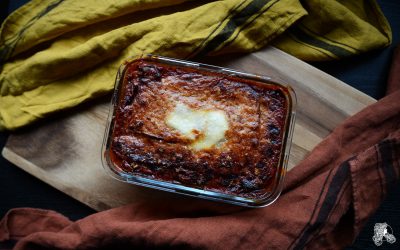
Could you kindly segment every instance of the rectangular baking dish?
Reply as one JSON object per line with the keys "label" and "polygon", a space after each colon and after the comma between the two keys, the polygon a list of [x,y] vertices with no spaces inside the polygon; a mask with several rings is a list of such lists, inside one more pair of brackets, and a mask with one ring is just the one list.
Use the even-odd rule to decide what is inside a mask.
{"label": "rectangular baking dish", "polygon": [[[241,72],[235,70],[209,65],[153,55],[146,55],[131,59],[122,64],[117,72],[114,91],[112,97],[102,148],[102,160],[103,166],[107,173],[118,180],[129,183],[155,189],[211,200],[233,204],[248,207],[261,207],[266,206],[274,202],[280,196],[287,167],[295,119],[296,97],[295,93],[289,85],[273,80],[269,77]],[[216,74],[229,77],[234,77],[251,81],[256,82],[261,85],[277,87],[285,90],[284,93],[287,104],[285,120],[282,130],[282,142],[278,162],[271,186],[268,191],[260,197],[245,197],[241,195],[228,194],[224,192],[216,190],[208,190],[183,184],[176,181],[167,181],[149,177],[125,171],[110,158],[113,133],[116,125],[116,113],[122,97],[121,90],[127,70],[127,66],[137,60],[144,60],[149,63],[160,63],[174,67],[202,72],[205,74]]]}

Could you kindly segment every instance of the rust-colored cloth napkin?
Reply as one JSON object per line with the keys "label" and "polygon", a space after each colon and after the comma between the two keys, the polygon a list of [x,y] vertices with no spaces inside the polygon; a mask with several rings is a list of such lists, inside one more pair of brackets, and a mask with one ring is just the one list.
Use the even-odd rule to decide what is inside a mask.
{"label": "rust-colored cloth napkin", "polygon": [[[350,245],[368,218],[377,208],[393,184],[400,178],[400,89],[391,94],[348,119],[319,144],[304,161],[288,173],[282,196],[272,205],[262,209],[247,209],[192,199],[186,199],[169,202],[165,200],[124,206],[95,214],[74,222],[55,212],[29,208],[11,209],[0,222],[0,241],[17,240],[16,249],[80,249],[97,248],[106,249],[155,247],[227,249],[299,249],[306,247],[317,249],[335,249]],[[392,75],[389,79],[400,79]]]}

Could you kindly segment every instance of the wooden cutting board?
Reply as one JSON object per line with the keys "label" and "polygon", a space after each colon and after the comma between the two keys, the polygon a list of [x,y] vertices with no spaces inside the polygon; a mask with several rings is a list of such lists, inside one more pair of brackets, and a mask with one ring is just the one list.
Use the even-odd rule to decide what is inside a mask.
{"label": "wooden cutting board", "polygon": [[[101,161],[101,148],[108,110],[109,100],[102,100],[95,103],[83,105],[74,110],[63,114],[17,133],[11,135],[2,153],[5,158],[26,171],[54,187],[62,191],[96,210],[103,210],[132,202],[138,202],[146,199],[181,199],[175,195],[136,186],[120,182],[108,176],[103,169]],[[269,47],[261,51],[241,57],[212,59],[206,62],[244,71],[266,75],[279,79],[292,85],[297,95],[297,116],[291,152],[289,162],[289,169],[293,168],[299,162],[325,137],[343,120],[376,101],[372,98],[338,80],[307,64],[275,48]]]}

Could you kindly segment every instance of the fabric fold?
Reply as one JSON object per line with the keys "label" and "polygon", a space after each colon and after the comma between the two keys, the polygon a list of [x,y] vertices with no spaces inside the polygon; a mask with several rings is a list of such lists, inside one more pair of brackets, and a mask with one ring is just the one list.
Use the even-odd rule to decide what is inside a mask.
{"label": "fabric fold", "polygon": [[330,59],[339,59],[358,54],[384,46],[390,45],[392,38],[390,25],[382,13],[375,1],[342,1],[330,0],[321,2],[317,0],[302,1],[303,6],[309,14],[303,18],[280,37],[273,42],[273,45],[297,57],[310,61],[322,61]]}

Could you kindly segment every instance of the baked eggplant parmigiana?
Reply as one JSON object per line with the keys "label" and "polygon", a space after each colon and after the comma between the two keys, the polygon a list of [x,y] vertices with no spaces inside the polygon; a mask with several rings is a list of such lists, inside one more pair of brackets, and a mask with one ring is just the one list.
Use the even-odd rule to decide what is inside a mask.
{"label": "baked eggplant parmigiana", "polygon": [[251,199],[261,199],[272,191],[278,179],[277,174],[284,148],[284,138],[288,113],[288,90],[279,85],[259,82],[219,72],[206,71],[192,67],[173,65],[142,58],[130,62],[126,65],[118,95],[117,104],[114,111],[113,125],[110,144],[109,157],[114,166],[125,173],[150,179],[182,185],[188,187]]}

